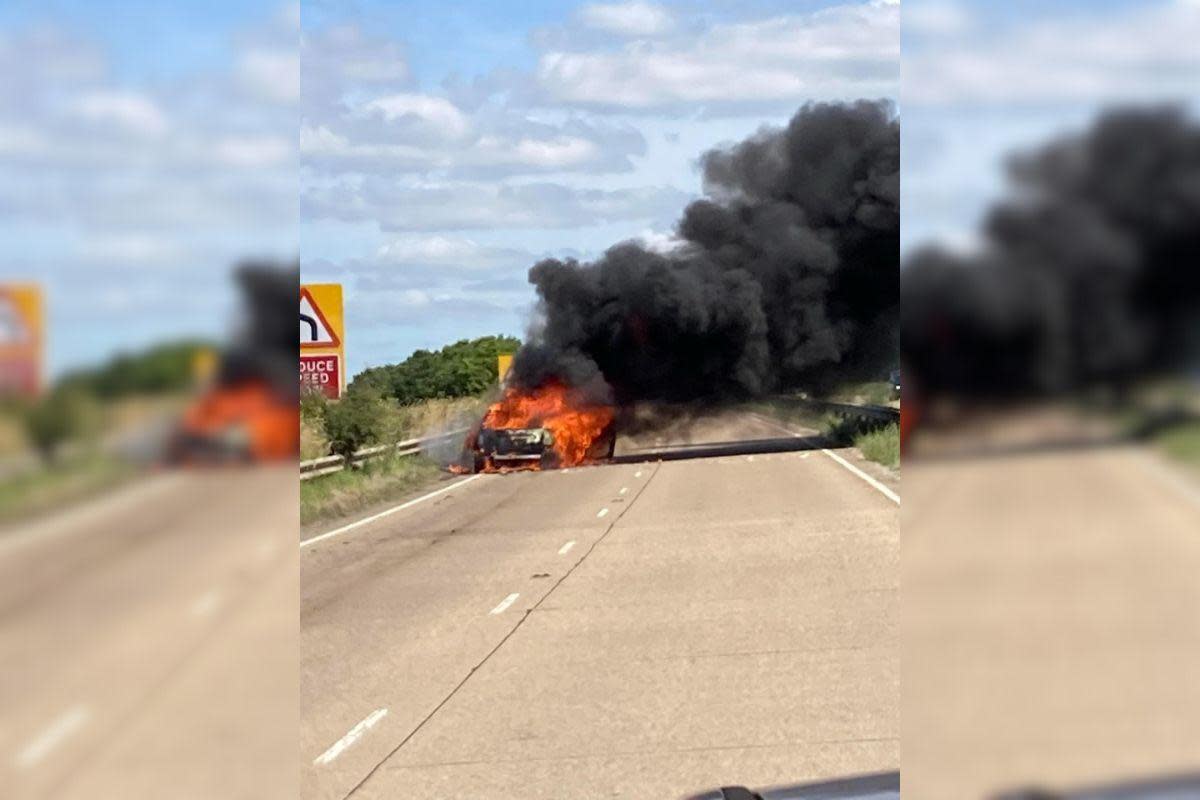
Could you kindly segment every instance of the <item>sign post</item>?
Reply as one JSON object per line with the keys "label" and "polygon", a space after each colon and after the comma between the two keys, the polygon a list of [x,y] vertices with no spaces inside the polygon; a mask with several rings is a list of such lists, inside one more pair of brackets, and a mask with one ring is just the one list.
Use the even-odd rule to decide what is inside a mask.
{"label": "sign post", "polygon": [[36,397],[42,390],[42,368],[44,352],[44,312],[41,286],[33,284],[0,284],[0,396]]}
{"label": "sign post", "polygon": [[344,352],[344,321],[341,284],[301,284],[299,303],[300,367],[299,377],[301,389],[316,389],[330,399],[340,399],[345,387]]}

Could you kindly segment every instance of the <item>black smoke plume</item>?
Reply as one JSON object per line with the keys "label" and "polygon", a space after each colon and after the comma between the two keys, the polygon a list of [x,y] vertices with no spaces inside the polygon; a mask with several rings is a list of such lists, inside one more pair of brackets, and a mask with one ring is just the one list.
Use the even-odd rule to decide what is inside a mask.
{"label": "black smoke plume", "polygon": [[690,203],[676,229],[681,246],[665,255],[632,242],[618,244],[593,263],[547,259],[535,265],[528,274],[539,296],[539,324],[514,361],[514,379],[530,389],[552,380],[597,390],[622,406],[642,402],[718,403],[788,389],[826,390],[847,379],[880,374],[896,359],[899,252],[899,125],[891,104],[861,101],[853,104],[806,104],[783,129],[766,129],[731,148],[708,151],[701,160],[706,198]]}
{"label": "black smoke plume", "polygon": [[1100,387],[1123,391],[1140,379],[1194,362],[1200,342],[1200,127],[1177,108],[1131,109],[1107,111],[1085,133],[1060,139],[1011,162],[1012,196],[996,205],[985,221],[982,249],[976,255],[958,256],[932,247],[919,251],[903,266],[901,347],[906,377],[926,393],[995,398],[1036,396]]}
{"label": "black smoke plume", "polygon": [[298,400],[299,386],[296,377],[299,349],[296,327],[296,297],[299,292],[299,265],[254,261],[241,263],[235,271],[235,278],[242,296],[243,317],[237,333],[222,355],[216,378],[220,385],[229,385],[248,380],[262,380],[268,382],[280,396]]}

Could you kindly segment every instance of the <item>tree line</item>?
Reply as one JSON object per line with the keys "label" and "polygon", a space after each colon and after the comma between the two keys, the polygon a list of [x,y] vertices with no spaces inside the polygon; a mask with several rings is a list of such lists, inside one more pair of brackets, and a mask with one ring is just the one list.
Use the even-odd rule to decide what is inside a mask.
{"label": "tree line", "polygon": [[348,386],[348,394],[369,390],[405,405],[432,399],[445,399],[477,395],[494,385],[497,379],[497,355],[515,353],[521,340],[508,336],[486,336],[470,340],[461,340],[435,351],[417,350],[401,363],[368,368],[357,374]]}

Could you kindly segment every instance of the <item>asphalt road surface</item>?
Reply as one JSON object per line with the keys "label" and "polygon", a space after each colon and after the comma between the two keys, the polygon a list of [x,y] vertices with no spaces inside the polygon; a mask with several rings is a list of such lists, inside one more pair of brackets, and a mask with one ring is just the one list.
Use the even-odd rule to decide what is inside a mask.
{"label": "asphalt road surface", "polygon": [[163,473],[115,491],[98,500],[0,533],[0,795],[9,798],[293,798],[299,791],[295,762],[297,629],[296,602],[298,501],[294,465],[279,468]]}
{"label": "asphalt road surface", "polygon": [[[301,796],[308,798],[670,798],[725,784],[767,785],[899,768],[899,511],[895,481],[847,451],[761,451],[680,460],[636,461],[552,472],[478,476],[372,522],[301,545]],[[746,414],[705,421],[676,441],[624,443],[617,453],[660,452],[674,445],[735,440],[787,440],[791,435],[770,420]]]}
{"label": "asphalt road surface", "polygon": [[1200,493],[1187,477],[1153,453],[1131,446],[1102,446],[1069,438],[1084,426],[1058,413],[1018,415],[991,426],[974,425],[971,437],[948,435],[937,458],[906,461],[903,524],[903,775],[905,795],[933,800],[988,797],[1015,787],[1075,788],[1200,769]]}

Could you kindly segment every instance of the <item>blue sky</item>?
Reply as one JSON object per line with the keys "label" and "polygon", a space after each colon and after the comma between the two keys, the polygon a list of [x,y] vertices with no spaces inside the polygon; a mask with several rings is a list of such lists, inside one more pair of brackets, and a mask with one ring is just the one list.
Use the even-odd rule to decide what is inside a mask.
{"label": "blue sky", "polygon": [[1200,4],[1193,0],[1067,0],[1061,3],[906,0],[902,11],[890,0],[730,0],[597,2],[455,3],[349,1],[164,3],[9,0],[0,14],[0,271],[0,279],[40,277],[47,285],[51,321],[50,366],[54,373],[164,338],[229,332],[235,298],[227,277],[231,263],[248,255],[300,260],[306,278],[346,283],[349,370],[402,359],[417,347],[438,347],[460,337],[525,330],[533,301],[524,273],[544,255],[590,258],[628,237],[669,248],[674,221],[685,203],[702,192],[695,159],[706,149],[783,122],[805,101],[881,97],[897,99],[903,122],[903,248],[934,240],[971,248],[977,220],[1003,187],[1005,155],[1087,123],[1101,107],[1120,102],[1181,101],[1196,108]]}
{"label": "blue sky", "polygon": [[764,125],[782,125],[805,101],[897,97],[899,70],[898,6],[881,0],[859,2],[527,3],[342,3],[323,1],[305,5],[302,17],[301,230],[302,273],[306,281],[341,281],[345,286],[349,374],[371,365],[400,361],[416,348],[436,348],[460,338],[492,333],[524,334],[535,300],[524,275],[542,256],[593,258],[615,243],[634,237],[667,248],[683,205],[702,193],[696,159],[707,149],[744,138]]}
{"label": "blue sky", "polygon": [[237,299],[228,275],[234,261],[252,256],[294,260],[298,257],[298,71],[299,6],[268,3],[50,2],[6,2],[0,10],[0,166],[0,279],[39,280],[45,285],[49,320],[47,364],[52,375],[158,341],[186,336],[224,337],[234,328]]}
{"label": "blue sky", "polygon": [[1200,4],[1192,0],[1071,0],[1049,4],[1023,0],[1004,3],[957,0],[906,0],[902,17],[902,251],[932,241],[967,250],[978,246],[977,225],[991,203],[1007,189],[1003,166],[1012,153],[1035,148],[1057,136],[1087,127],[1100,111],[1113,105],[1179,103],[1197,111],[1200,52],[1194,45],[1200,35]]}

